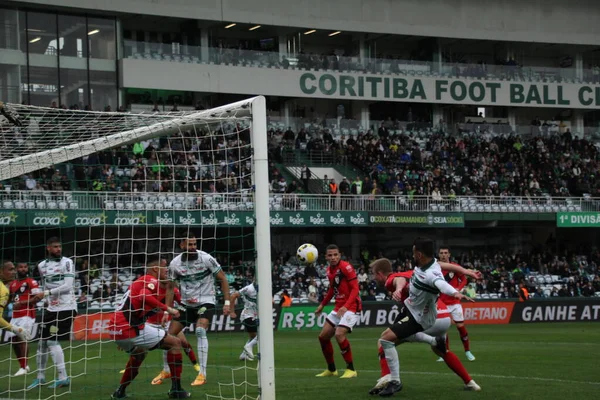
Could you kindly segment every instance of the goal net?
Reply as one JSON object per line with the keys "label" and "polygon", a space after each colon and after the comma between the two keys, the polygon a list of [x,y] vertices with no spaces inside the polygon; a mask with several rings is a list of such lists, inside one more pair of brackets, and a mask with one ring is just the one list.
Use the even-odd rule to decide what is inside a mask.
{"label": "goal net", "polygon": [[[185,323],[185,336],[207,381],[203,386],[190,386],[198,376],[188,350],[184,351],[181,385],[196,397],[239,399],[274,398],[274,380],[267,153],[265,100],[262,96],[217,108],[192,112],[131,114],[65,110],[0,103],[0,228],[2,235],[0,258],[19,266],[6,319],[20,319],[27,307],[18,302],[33,284],[25,278],[25,272],[48,290],[51,280],[64,279],[48,271],[40,273],[38,264],[43,261],[60,263],[54,250],[48,251],[46,239],[57,236],[62,244],[62,255],[72,260],[75,270],[73,289],[77,310],[70,334],[50,343],[40,339],[53,294],[29,306],[36,315],[33,338],[25,347],[5,331],[0,331],[0,398],[23,399],[77,398],[108,399],[118,386],[129,355],[117,348],[108,331],[111,317],[122,307],[134,307],[132,282],[152,270],[147,267],[148,260],[156,257],[169,263],[182,252],[182,240],[195,235],[198,248],[218,260],[231,294],[254,282],[258,290],[258,314],[267,316],[258,325],[258,346],[246,346],[250,339],[240,320],[244,295],[237,302],[234,317],[223,315],[224,294],[218,274],[213,274],[216,305],[205,338],[196,335],[194,323]],[[127,388],[127,393],[140,398],[162,396],[171,388],[170,378],[159,385],[150,384],[163,368],[163,350],[149,351],[135,379]],[[48,348],[58,342],[63,351],[65,368],[61,371],[61,358]],[[71,383],[56,388],[66,374]],[[20,376],[17,372],[27,364],[29,370]],[[31,385],[37,378],[44,385]]]}

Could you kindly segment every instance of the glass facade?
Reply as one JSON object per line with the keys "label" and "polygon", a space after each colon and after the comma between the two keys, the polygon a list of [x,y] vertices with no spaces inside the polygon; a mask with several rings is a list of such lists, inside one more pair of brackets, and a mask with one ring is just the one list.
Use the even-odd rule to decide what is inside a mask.
{"label": "glass facade", "polygon": [[5,101],[25,103],[30,105],[103,110],[109,107],[114,111],[118,108],[117,50],[116,20],[112,18],[102,18],[52,12],[30,11],[0,8],[0,81],[0,98]]}

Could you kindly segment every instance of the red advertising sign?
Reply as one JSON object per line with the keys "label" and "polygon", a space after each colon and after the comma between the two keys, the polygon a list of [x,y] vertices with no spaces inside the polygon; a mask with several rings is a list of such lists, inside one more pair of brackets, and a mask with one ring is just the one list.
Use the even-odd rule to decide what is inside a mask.
{"label": "red advertising sign", "polygon": [[77,315],[74,321],[73,328],[74,340],[83,340],[87,339],[89,340],[110,339],[110,335],[108,333],[109,322],[113,312],[106,313],[97,313]]}
{"label": "red advertising sign", "polygon": [[515,302],[481,302],[469,303],[463,302],[462,304],[465,321],[469,324],[506,324],[510,322],[511,317]]}

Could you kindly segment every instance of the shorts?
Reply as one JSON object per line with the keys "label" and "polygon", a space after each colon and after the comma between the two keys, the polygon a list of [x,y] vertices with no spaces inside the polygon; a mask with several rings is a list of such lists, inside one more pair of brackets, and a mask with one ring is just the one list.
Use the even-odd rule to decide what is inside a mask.
{"label": "shorts", "polygon": [[115,340],[115,342],[120,348],[129,353],[137,347],[146,350],[152,350],[160,346],[166,335],[166,331],[162,328],[149,324],[145,324],[144,328],[139,331],[137,336],[127,339]]}
{"label": "shorts", "polygon": [[242,321],[243,326],[244,324],[245,330],[249,333],[256,333],[258,328],[257,321],[255,318],[247,318]]}
{"label": "shorts", "polygon": [[454,304],[452,305],[447,305],[447,308],[451,315],[454,322],[458,322],[459,323],[464,322],[464,318],[462,305],[460,304]]}
{"label": "shorts", "polygon": [[412,314],[407,307],[403,306],[402,307],[394,323],[390,326],[390,330],[395,334],[398,340],[404,340],[415,334],[419,332],[424,332],[424,327],[417,322]]}
{"label": "shorts", "polygon": [[[23,316],[25,317],[12,318],[9,323],[15,327],[20,327],[27,331],[32,338],[33,336],[34,327],[35,323],[35,319],[27,316]],[[7,332],[6,339],[16,336],[11,332]]]}
{"label": "shorts", "polygon": [[210,321],[212,321],[214,315],[216,315],[216,308],[215,304],[208,303],[204,303],[197,307],[184,306],[186,311],[180,312],[180,318],[174,318],[174,320],[183,324],[184,325],[194,324],[201,318],[207,319]]}
{"label": "shorts", "polygon": [[41,339],[46,340],[69,341],[71,337],[73,321],[77,313],[75,310],[51,311],[46,309],[42,312],[41,335]]}
{"label": "shorts", "polygon": [[337,317],[337,310],[332,310],[327,316],[326,320],[335,327],[343,327],[347,328],[349,332],[352,332],[353,327],[355,326],[359,319],[359,315],[351,311],[347,311],[341,319]]}

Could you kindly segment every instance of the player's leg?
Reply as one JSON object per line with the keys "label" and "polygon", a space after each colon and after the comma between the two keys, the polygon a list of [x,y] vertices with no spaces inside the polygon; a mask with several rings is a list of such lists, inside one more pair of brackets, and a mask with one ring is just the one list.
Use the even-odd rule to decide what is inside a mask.
{"label": "player's leg", "polygon": [[481,390],[479,386],[472,379],[456,355],[447,349],[446,346],[445,337],[451,325],[451,319],[449,318],[441,318],[437,320],[433,327],[427,330],[431,335],[435,335],[436,343],[431,345],[433,352],[441,357],[451,370],[457,374],[462,379],[465,384],[465,389],[477,391]]}
{"label": "player's leg", "polygon": [[42,309],[42,320],[40,338],[39,336],[36,355],[37,375],[33,382],[28,387],[28,389],[32,389],[38,386],[46,384],[45,374],[48,357],[48,341],[51,337],[51,329],[54,325],[53,324],[57,317],[55,312],[48,311],[47,309]]}
{"label": "player's leg", "polygon": [[189,342],[187,340],[182,330],[177,336],[180,340],[181,341],[182,351],[186,354],[193,366],[196,371],[199,372],[200,368],[196,355],[196,354],[193,349]]}
{"label": "player's leg", "polygon": [[[169,321],[168,332],[170,335],[177,336],[182,332],[187,322],[187,316],[185,311],[180,317],[180,318]],[[163,368],[157,376],[152,379],[151,384],[154,385],[159,385],[163,383],[167,379],[171,378],[170,370],[168,365],[167,356],[167,351],[163,351]]]}
{"label": "player's leg", "polygon": [[257,324],[255,318],[247,318],[242,321],[249,338],[243,348],[243,354],[245,355],[244,359],[253,360],[254,358],[253,348],[256,344],[258,339],[257,334]]}
{"label": "player's leg", "polygon": [[464,321],[464,315],[463,310],[461,304],[456,304],[448,307],[451,313],[453,321],[455,322],[460,337],[463,344],[464,349],[466,357],[469,361],[474,361],[475,359],[474,355],[470,352],[470,345],[468,333]]}
{"label": "player's leg", "polygon": [[208,328],[215,311],[215,305],[207,304],[203,304],[197,312],[198,318],[196,322],[196,327],[195,331],[197,339],[197,353],[199,361],[200,370],[196,378],[192,383],[192,386],[198,386],[206,383],[207,365],[209,346],[207,334]]}
{"label": "player's leg", "polygon": [[169,398],[187,398],[191,395],[181,387],[181,377],[183,360],[182,355],[181,342],[179,338],[171,335],[166,335],[160,346],[163,350],[168,350],[167,354],[171,377],[172,388],[169,392]]}
{"label": "player's leg", "polygon": [[126,393],[126,389],[133,381],[139,372],[139,369],[145,358],[148,350],[144,347],[136,347],[133,340],[129,339],[130,340],[117,341],[118,346],[129,353],[129,358],[123,374],[121,378],[119,387],[111,396],[112,399],[123,399],[127,397]]}
{"label": "player's leg", "polygon": [[[20,339],[16,335],[12,335],[11,341],[14,350],[17,356],[19,362],[20,368],[15,374],[14,376],[19,376],[27,374],[30,370],[28,363],[28,342]],[[21,327],[28,332],[32,337],[34,321],[31,317],[21,317],[12,320],[11,322],[13,326]]]}
{"label": "player's leg", "polygon": [[339,322],[339,319],[335,312],[331,311],[327,317],[324,325],[318,337],[323,355],[327,364],[327,369],[323,372],[315,376],[320,377],[338,376],[335,364],[333,347],[331,340],[334,336],[336,331],[336,327]]}
{"label": "player's leg", "polygon": [[57,380],[48,387],[53,388],[68,387],[70,384],[70,379],[68,376],[66,369],[64,352],[60,342],[70,342],[71,337],[72,323],[75,317],[76,313],[73,309],[56,313],[55,329],[50,331],[53,334],[48,341],[48,349],[58,374]]}
{"label": "player's leg", "polygon": [[336,328],[335,334],[336,340],[339,346],[346,365],[346,370],[340,378],[350,378],[357,377],[357,373],[354,367],[351,347],[347,337],[352,331],[352,329],[358,320],[358,316],[353,312],[347,311],[343,316]]}
{"label": "player's leg", "polygon": [[390,372],[390,379],[378,394],[383,397],[390,396],[403,389],[400,377],[400,364],[398,354],[396,350],[396,345],[400,344],[407,338],[419,332],[424,331],[424,328],[415,320],[413,316],[407,308],[403,307],[399,313],[393,325],[384,331],[379,339],[379,343],[383,349]]}

